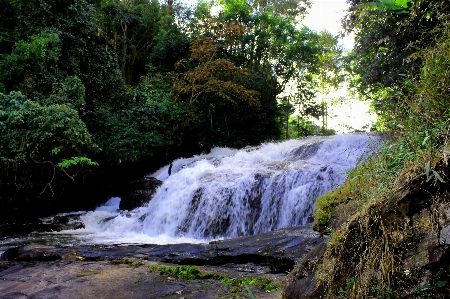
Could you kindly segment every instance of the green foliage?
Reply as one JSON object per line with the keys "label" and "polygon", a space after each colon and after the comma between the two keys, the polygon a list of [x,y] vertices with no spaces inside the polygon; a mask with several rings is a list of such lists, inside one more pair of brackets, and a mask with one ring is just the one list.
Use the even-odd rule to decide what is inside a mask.
{"label": "green foliage", "polygon": [[94,163],[91,159],[84,157],[73,157],[70,159],[65,159],[57,164],[59,167],[64,168],[68,168],[72,166],[83,164],[85,164],[89,166],[98,166],[99,164],[95,162]]}
{"label": "green foliage", "polygon": [[[165,71],[173,71],[176,62],[186,57],[187,53],[189,52],[190,38],[176,25],[172,16],[164,16],[159,22],[159,29],[153,40],[154,45],[149,56],[151,65],[147,66],[155,66],[158,70]],[[147,67],[147,71],[151,74],[154,70]]]}
{"label": "green foliage", "polygon": [[370,2],[366,3],[356,6],[356,9],[363,10],[372,10],[379,11],[377,10],[392,12],[399,14],[405,14],[409,13],[412,9],[412,1],[410,0],[379,0],[379,2]]}
{"label": "green foliage", "polygon": [[245,285],[245,287],[247,291],[252,299],[256,299],[256,298],[251,291],[247,285]]}
{"label": "green foliage", "polygon": [[153,265],[149,267],[149,272],[154,272],[158,271],[162,275],[168,275],[176,277],[182,279],[205,279],[203,274],[194,266],[181,266],[177,267],[157,266]]}
{"label": "green foliage", "polygon": [[[319,35],[305,27],[298,30],[289,12],[303,12],[303,1],[280,2],[259,4],[255,2],[241,1],[224,1],[224,12],[218,16],[211,16],[208,11],[208,3],[202,2],[198,9],[205,12],[202,18],[193,23],[194,40],[192,44],[190,58],[179,62],[173,91],[176,98],[190,104],[193,124],[188,134],[190,140],[198,140],[202,150],[216,145],[238,147],[249,144],[257,144],[263,141],[279,138],[281,129],[286,127],[277,120],[282,110],[277,101],[277,97],[283,90],[286,84],[308,70],[314,70],[317,59],[316,54],[326,49],[317,43]],[[302,86],[300,94],[309,94],[313,88]],[[295,98],[295,105],[300,105],[305,102],[301,96]],[[313,109],[308,109],[312,105],[304,105],[308,113],[313,113]]]}
{"label": "green foliage", "polygon": [[60,95],[64,102],[70,105],[75,109],[79,111],[84,109],[85,102],[85,88],[81,81],[78,77],[75,76],[71,77],[67,77],[63,83],[61,88]]}
{"label": "green foliage", "polygon": [[250,278],[242,277],[244,278],[236,279],[233,283],[240,286],[253,285],[265,291],[271,291],[280,290],[282,286],[275,284],[274,284],[272,280],[268,278],[265,279],[257,277],[255,278]]}
{"label": "green foliage", "polygon": [[252,11],[252,9],[246,0],[228,0],[226,1],[222,1],[225,3],[224,8],[224,12],[227,14],[240,18],[248,16]]}
{"label": "green foliage", "polygon": [[172,69],[174,63],[187,53],[187,39],[186,35],[181,33],[179,29],[175,24],[173,17],[165,14],[164,8],[156,1],[139,1],[130,3],[112,2],[101,7],[102,14],[100,14],[100,18],[96,19],[102,31],[112,43],[113,50],[117,56],[123,80],[128,84],[135,85],[138,83],[141,77],[146,75],[148,71],[153,72],[149,67],[149,62],[165,70]]}
{"label": "green foliage", "polygon": [[94,134],[99,141],[99,145],[103,149],[102,156],[111,164],[117,164],[134,162],[139,161],[146,157],[165,154],[168,148],[179,144],[182,125],[178,119],[181,112],[178,104],[170,100],[170,91],[168,85],[158,86],[159,82],[156,78],[156,82],[143,82],[135,88],[129,89],[124,93],[123,106],[119,109],[99,110],[98,119],[97,121],[103,124],[102,128],[97,129]]}
{"label": "green foliage", "polygon": [[48,203],[48,199],[56,195],[60,196],[64,189],[64,182],[74,180],[75,176],[86,173],[92,168],[88,167],[82,171],[83,166],[98,166],[97,163],[86,157],[94,155],[98,148],[76,110],[65,104],[63,99],[59,99],[54,103],[46,105],[31,100],[19,92],[12,92],[8,95],[0,93],[0,146],[0,170],[1,174],[0,185],[2,191],[0,195],[0,206],[3,213],[8,213],[19,207],[23,210],[34,207],[36,200],[42,196]]}
{"label": "green foliage", "polygon": [[[13,62],[18,63],[26,61],[30,62],[33,61],[57,61],[59,57],[60,49],[58,45],[60,41],[57,33],[55,32],[45,30],[36,35],[31,35],[29,43],[22,41],[17,42],[13,51],[14,58]],[[12,62],[9,66],[13,66]]]}
{"label": "green foliage", "polygon": [[191,280],[192,279],[210,279],[219,280],[225,285],[231,284],[240,288],[236,291],[240,292],[245,285],[253,285],[264,291],[271,291],[280,290],[281,286],[273,282],[272,279],[268,278],[251,277],[233,278],[226,274],[203,274],[194,266],[182,266],[172,267],[152,265],[149,268],[149,272],[158,272],[162,275],[168,275],[183,279]]}
{"label": "green foliage", "polygon": [[72,77],[67,77],[61,84],[54,86],[54,93],[47,98],[41,101],[46,105],[57,104],[66,104],[71,108],[81,112],[83,111],[86,104],[85,97],[85,88],[81,81],[76,75]]}
{"label": "green foliage", "polygon": [[396,126],[394,119],[408,112],[404,110],[404,104],[403,99],[414,94],[414,84],[409,84],[415,81],[415,77],[423,70],[422,59],[411,59],[411,55],[421,49],[431,46],[435,43],[435,39],[440,33],[434,31],[444,20],[450,9],[449,3],[436,0],[414,1],[384,1],[375,3],[371,1],[361,0],[350,0],[351,8],[345,22],[346,29],[356,32],[354,51],[349,55],[353,61],[351,69],[354,76],[353,84],[358,90],[362,97],[371,101],[374,109],[382,118],[381,126],[392,130]]}
{"label": "green foliage", "polygon": [[21,163],[35,161],[40,162],[48,160],[53,161],[72,156],[73,155],[96,149],[91,137],[84,124],[79,117],[77,111],[64,104],[55,104],[44,106],[36,102],[31,101],[25,96],[19,92],[13,92],[8,95],[0,94],[0,133],[2,137],[0,141],[0,156],[2,160],[15,163]]}
{"label": "green foliage", "polygon": [[[30,36],[30,42],[22,40],[15,43],[11,54],[7,55],[2,55],[0,61],[0,79],[4,88],[3,92],[14,90],[20,90],[27,94],[35,94],[35,90],[47,89],[46,92],[47,93],[51,83],[55,78],[54,74],[49,74],[46,72],[51,71],[49,66],[57,63],[59,59],[61,50],[61,43],[58,34],[54,31],[44,30],[38,34]],[[40,86],[41,84],[46,86]]]}

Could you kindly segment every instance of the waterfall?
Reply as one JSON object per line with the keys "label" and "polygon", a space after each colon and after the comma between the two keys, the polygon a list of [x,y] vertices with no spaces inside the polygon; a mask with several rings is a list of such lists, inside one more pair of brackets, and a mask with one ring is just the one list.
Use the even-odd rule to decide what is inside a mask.
{"label": "waterfall", "polygon": [[380,140],[378,136],[373,134],[353,134],[325,137],[314,137],[267,144],[242,149],[214,148],[210,153],[174,160],[170,176],[168,172],[169,164],[150,175],[164,182],[147,205],[143,206],[131,211],[122,211],[118,209],[120,199],[114,198],[103,206],[82,216],[86,228],[77,232],[85,236],[90,235],[97,243],[144,242],[157,243],[196,242],[254,234],[281,228],[305,224],[312,212],[317,198],[343,184],[347,171],[366,158],[379,147]]}

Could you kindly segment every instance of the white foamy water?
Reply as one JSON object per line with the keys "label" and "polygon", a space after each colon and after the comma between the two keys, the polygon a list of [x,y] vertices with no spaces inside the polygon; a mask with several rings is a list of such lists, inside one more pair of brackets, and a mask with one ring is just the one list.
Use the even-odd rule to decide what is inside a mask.
{"label": "white foamy water", "polygon": [[215,148],[208,154],[175,160],[172,169],[172,175],[168,174],[168,164],[151,175],[164,182],[147,205],[131,211],[119,211],[120,198],[112,198],[104,205],[82,216],[86,228],[74,231],[81,238],[90,243],[149,243],[162,244],[186,242],[193,243],[206,241],[219,238],[228,238],[264,232],[280,228],[305,224],[313,209],[315,201],[318,197],[334,189],[343,183],[346,177],[346,171],[352,168],[360,161],[364,159],[379,146],[379,139],[376,135],[355,134],[326,137],[313,137],[276,143],[270,143],[257,147],[238,150],[225,148]]}

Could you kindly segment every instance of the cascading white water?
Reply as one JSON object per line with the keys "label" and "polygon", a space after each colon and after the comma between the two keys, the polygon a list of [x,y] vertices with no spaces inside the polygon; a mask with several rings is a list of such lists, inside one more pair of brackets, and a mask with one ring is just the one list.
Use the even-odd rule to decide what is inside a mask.
{"label": "cascading white water", "polygon": [[313,137],[270,144],[239,150],[223,148],[215,148],[208,154],[195,156],[187,159],[178,159],[173,162],[172,173],[169,177],[168,165],[151,175],[164,182],[147,205],[128,212],[118,210],[119,198],[112,199],[105,205],[82,216],[86,228],[77,232],[84,235],[89,234],[96,243],[144,242],[155,243],[196,242],[220,238],[228,238],[264,232],[279,228],[305,224],[312,212],[315,200],[320,196],[342,184],[346,177],[346,171],[352,168],[378,147],[379,138],[372,134],[356,134],[327,137]]}

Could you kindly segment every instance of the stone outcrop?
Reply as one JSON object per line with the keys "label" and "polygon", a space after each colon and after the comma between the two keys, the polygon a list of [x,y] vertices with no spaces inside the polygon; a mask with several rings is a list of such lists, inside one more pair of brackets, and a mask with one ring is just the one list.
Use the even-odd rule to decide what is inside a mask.
{"label": "stone outcrop", "polygon": [[306,253],[310,251],[323,241],[319,234],[313,231],[311,226],[299,226],[301,227],[286,228],[251,236],[215,241],[209,243],[160,245],[151,244],[122,246],[91,245],[87,246],[47,246],[36,244],[31,244],[9,249],[0,257],[7,260],[24,261],[72,260],[77,259],[96,261],[94,260],[112,260],[126,258],[138,258],[151,261],[172,263],[186,265],[227,265],[231,267],[247,267],[250,272],[252,268],[258,269],[254,272],[284,273],[293,269],[294,265]]}
{"label": "stone outcrop", "polygon": [[[323,245],[305,255],[288,278],[283,291],[283,299],[318,298],[341,298],[344,294],[346,298],[372,298],[390,296],[405,298],[450,298],[450,207],[449,178],[443,174],[450,173],[448,166],[443,163],[436,165],[435,170],[442,174],[445,181],[426,179],[424,175],[414,180],[393,194],[389,200],[372,205],[368,209],[352,218],[341,226],[332,226],[332,232],[341,236],[334,239],[337,243],[330,246],[325,250]],[[341,225],[343,221],[333,221]],[[314,280],[319,276],[319,281]]]}
{"label": "stone outcrop", "polygon": [[294,299],[303,298],[320,298],[324,291],[322,286],[317,283],[314,278],[314,273],[315,267],[321,260],[326,248],[326,243],[321,243],[303,256],[292,272],[288,276],[286,280],[286,285],[282,293],[283,298],[290,298]]}
{"label": "stone outcrop", "polygon": [[130,183],[128,189],[126,193],[122,195],[120,205],[120,209],[125,210],[132,210],[138,207],[140,207],[149,202],[155,193],[158,187],[162,186],[162,181],[150,176],[143,177],[145,178]]}
{"label": "stone outcrop", "polygon": [[[140,245],[119,246],[115,245],[49,246],[31,244],[9,249],[3,253],[0,263],[0,294],[6,298],[111,298],[177,298],[249,298],[246,288],[237,288],[228,282],[223,283],[219,280],[201,280],[186,281],[149,272],[147,266],[151,264],[168,265],[196,265],[202,272],[229,275],[231,280],[244,277],[257,277],[261,279],[271,279],[280,285],[286,275],[302,257],[316,255],[316,247],[323,243],[323,238],[309,226],[304,226],[282,229],[256,235],[224,240],[214,241],[206,244]],[[267,292],[250,285],[249,287],[257,299],[280,298],[281,291]]]}
{"label": "stone outcrop", "polygon": [[35,232],[58,232],[64,230],[73,230],[80,229],[85,227],[84,223],[80,219],[80,213],[76,213],[70,214],[68,213],[63,215],[58,215],[50,217],[36,219],[32,221],[10,221],[6,223],[0,224],[0,237],[21,236]]}
{"label": "stone outcrop", "polygon": [[[211,279],[195,279],[187,280],[167,275],[162,275],[158,272],[149,272],[149,266],[155,266],[159,264],[138,259],[130,260],[104,261],[82,261],[78,260],[70,261],[65,260],[27,263],[4,263],[0,260],[0,298],[51,298],[78,299],[82,298],[91,299],[105,298],[110,299],[181,299],[208,299],[231,298],[249,298],[247,290],[243,287],[238,287],[231,283],[225,284],[219,280]],[[196,267],[203,273],[214,273],[218,275],[228,275],[231,280],[255,276],[216,267]],[[268,292],[251,285],[249,287],[256,298],[261,299],[279,299],[280,291]],[[278,284],[280,275],[261,275],[260,278],[271,279]]]}

